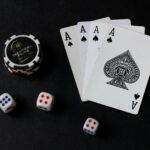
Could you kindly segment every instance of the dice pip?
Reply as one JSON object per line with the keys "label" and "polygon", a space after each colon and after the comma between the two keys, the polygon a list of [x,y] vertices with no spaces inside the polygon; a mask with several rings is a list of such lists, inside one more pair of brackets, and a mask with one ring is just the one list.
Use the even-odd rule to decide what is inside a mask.
{"label": "dice pip", "polygon": [[95,119],[91,118],[87,118],[87,119],[83,127],[84,132],[85,132],[91,135],[95,135],[97,131],[99,126],[99,122]]}
{"label": "dice pip", "polygon": [[10,94],[6,93],[5,93],[1,95],[0,98],[0,109],[5,113],[7,113],[11,111],[16,107],[16,103]]}
{"label": "dice pip", "polygon": [[54,99],[53,95],[49,94],[51,93],[41,92],[38,97],[37,100],[36,104],[37,108],[47,111],[50,111],[52,109],[54,101]]}

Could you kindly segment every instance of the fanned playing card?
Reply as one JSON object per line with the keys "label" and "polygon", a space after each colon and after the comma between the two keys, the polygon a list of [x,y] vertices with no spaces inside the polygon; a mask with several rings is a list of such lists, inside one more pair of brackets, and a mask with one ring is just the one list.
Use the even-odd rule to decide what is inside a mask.
{"label": "fanned playing card", "polygon": [[[113,25],[108,24],[98,25],[106,30],[107,30],[105,35],[103,44],[98,52],[98,56],[89,82],[85,93],[84,94],[84,98],[94,102],[114,108],[120,110],[133,114],[138,114],[143,98],[146,87],[148,82],[150,69],[148,63],[149,65],[150,45],[150,37],[146,35],[141,34],[137,32]],[[112,38],[111,42],[108,40],[111,36]]]}
{"label": "fanned playing card", "polygon": [[[79,94],[82,100],[82,93],[81,78],[80,57],[79,49],[78,44],[76,30],[76,26],[69,26],[71,27],[62,28],[60,31],[61,35],[65,48],[67,56],[69,60],[70,65],[73,73],[74,77],[79,93]],[[110,18],[108,17],[104,18],[101,19],[103,20],[110,20]]]}
{"label": "fanned playing card", "polygon": [[[84,82],[83,81],[84,75],[84,71],[86,59],[86,53],[87,47],[89,40],[89,31],[91,22],[103,22],[112,21],[115,22],[115,19],[114,21],[112,20],[109,19],[111,18],[107,17],[105,18],[99,19],[94,21],[78,22],[78,23],[75,28],[76,28],[76,29],[75,33],[76,32],[78,47],[78,49],[80,57],[79,57],[81,73],[81,82]],[[121,22],[121,23],[126,25],[131,23],[130,20],[126,19],[121,19],[123,20],[116,21],[117,23]],[[84,83],[82,83],[80,83],[82,84]]]}
{"label": "fanned playing card", "polygon": [[[104,38],[107,33],[107,26],[106,24],[102,24],[98,22],[92,22],[90,26],[88,45],[86,51],[86,61],[84,63],[84,74],[82,84],[83,85],[82,92],[84,96],[84,94],[86,89],[90,78],[97,58],[99,52],[101,52],[101,47],[103,43]],[[119,24],[120,23],[110,21],[109,24],[115,24],[116,26],[120,26],[127,29],[133,30],[139,32],[143,34],[145,33],[145,27],[137,26],[130,26]],[[112,29],[109,33],[109,35],[107,39],[107,42],[110,43],[113,41],[113,36],[114,38],[115,31]],[[80,56],[81,58],[81,53]]]}
{"label": "fanned playing card", "polygon": [[[89,40],[89,34],[90,26],[92,22],[102,22],[106,23],[106,22],[115,24],[120,25],[125,25],[123,26],[127,27],[131,25],[131,23],[130,19],[121,19],[111,20],[107,17],[105,18],[99,19],[94,21],[86,22],[88,21],[84,22],[78,22],[77,26],[76,27],[76,31],[78,44],[80,57],[80,61],[81,75],[81,82],[82,82],[81,84],[83,85],[84,74],[85,72],[85,68],[87,53],[87,48]],[[97,40],[97,37],[95,37],[95,40]]]}
{"label": "fanned playing card", "polygon": [[[80,58],[81,58],[81,53],[84,49],[84,48],[81,49],[80,47],[78,34],[77,31],[77,26],[73,26],[69,27],[61,29],[61,33],[62,37],[65,47],[66,51],[72,70],[77,86],[77,87],[79,91],[80,96],[83,102],[82,94],[83,84],[82,82],[84,77],[83,77],[82,73],[84,69],[83,67],[82,69],[82,63]],[[84,45],[87,45],[88,41],[88,34],[91,22],[86,22],[84,28],[81,27],[81,30],[84,31],[86,30],[86,36],[83,36],[81,39],[83,43],[87,43]],[[119,19],[117,20],[112,20],[110,21],[116,24],[122,24],[126,26],[132,23],[131,22],[129,19]],[[105,17],[107,18],[104,18],[96,20],[98,22],[102,22],[100,21],[107,22],[111,19],[109,17]],[[83,56],[82,58],[84,58],[84,55],[82,55]],[[85,59],[82,59],[83,60]]]}
{"label": "fanned playing card", "polygon": [[[82,72],[80,61],[80,51],[77,38],[77,35],[76,30],[77,32],[76,26],[69,26],[71,27],[67,27],[60,30],[62,39],[63,39],[63,41],[65,48],[69,61],[71,67],[75,80],[77,87],[81,98],[82,100],[82,85],[81,70]],[[122,24],[126,24],[124,25],[130,24],[130,20],[128,19],[121,19],[123,20],[119,20]],[[103,18],[96,21],[102,21],[100,20],[107,21],[111,19],[108,17],[104,17],[106,18]]]}
{"label": "fanned playing card", "polygon": [[70,65],[73,73],[76,84],[79,92],[81,98],[81,80],[80,75],[81,77],[81,72],[79,71],[81,71],[80,67],[79,54],[77,40],[76,35],[74,31],[75,31],[75,26],[69,26],[71,27],[67,27],[60,30],[60,31],[62,38],[65,48],[67,56],[69,60]]}

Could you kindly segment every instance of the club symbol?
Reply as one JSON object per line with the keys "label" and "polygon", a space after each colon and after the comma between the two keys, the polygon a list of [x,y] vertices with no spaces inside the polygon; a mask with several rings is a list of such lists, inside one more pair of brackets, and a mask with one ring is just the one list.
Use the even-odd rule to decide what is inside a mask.
{"label": "club symbol", "polygon": [[99,40],[97,36],[96,35],[93,37],[93,41],[95,41],[95,42]]}
{"label": "club symbol", "polygon": [[137,100],[140,96],[138,93],[136,94],[134,94],[135,99]]}
{"label": "club symbol", "polygon": [[68,46],[72,47],[71,46],[73,45],[72,42],[69,41],[68,44]]}
{"label": "club symbol", "polygon": [[85,36],[84,35],[81,39],[82,42],[86,42],[87,40]]}
{"label": "club symbol", "polygon": [[112,42],[112,38],[110,36],[107,40],[108,43],[111,43]]}
{"label": "club symbol", "polygon": [[139,79],[140,75],[140,71],[136,63],[132,57],[129,51],[129,50],[113,58],[106,62],[104,68],[104,72],[107,77],[112,78],[112,80],[106,83],[123,89],[129,90],[128,89],[125,83],[132,84],[136,82]]}

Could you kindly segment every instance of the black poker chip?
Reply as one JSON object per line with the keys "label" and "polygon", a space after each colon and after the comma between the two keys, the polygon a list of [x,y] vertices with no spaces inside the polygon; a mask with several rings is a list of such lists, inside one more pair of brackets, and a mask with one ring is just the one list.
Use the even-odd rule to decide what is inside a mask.
{"label": "black poker chip", "polygon": [[39,70],[36,68],[39,68],[42,58],[42,53],[40,48],[40,44],[39,40],[35,39],[36,38],[32,35],[19,35],[17,36],[15,35],[5,42],[4,59],[5,66],[7,67],[10,72],[18,74],[31,74],[35,72],[35,70]]}
{"label": "black poker chip", "polygon": [[7,62],[10,67],[15,68],[29,68],[35,65],[34,64],[34,63],[39,61],[41,53],[40,47],[40,43],[39,40],[35,39],[36,38],[32,35],[19,35],[17,36],[15,35],[5,42],[4,58],[5,62]]}

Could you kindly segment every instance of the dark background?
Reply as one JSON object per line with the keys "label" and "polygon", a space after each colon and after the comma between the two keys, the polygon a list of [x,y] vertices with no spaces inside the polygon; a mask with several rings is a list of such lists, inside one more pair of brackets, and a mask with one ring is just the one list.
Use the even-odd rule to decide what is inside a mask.
{"label": "dark background", "polygon": [[[61,39],[59,31],[60,28],[75,24],[79,21],[83,21],[92,20],[104,17],[109,16],[113,19],[130,18],[133,25],[142,25],[146,27],[146,33],[150,34],[150,26],[149,4],[144,3],[144,1],[128,1],[126,0],[117,2],[113,1],[99,0],[86,1],[78,0],[74,1],[68,0],[0,0],[0,87],[0,93],[7,92],[13,96],[17,103],[17,107],[15,111],[8,115],[0,113],[0,150],[61,150],[114,150],[150,150],[150,111],[149,88],[147,88],[143,102],[139,114],[136,116],[113,109],[90,102],[82,103],[79,96]],[[38,37],[41,42],[44,55],[44,60],[40,70],[38,73],[30,77],[22,77],[13,75],[8,72],[3,63],[3,59],[2,55],[5,41],[13,34],[30,34],[30,33]],[[46,112],[38,110],[35,105],[37,96],[42,91],[46,91],[52,93],[56,98],[53,111],[51,112]],[[89,116],[93,117],[100,121],[101,125],[98,134],[95,136],[87,136],[82,130],[83,123]]]}

